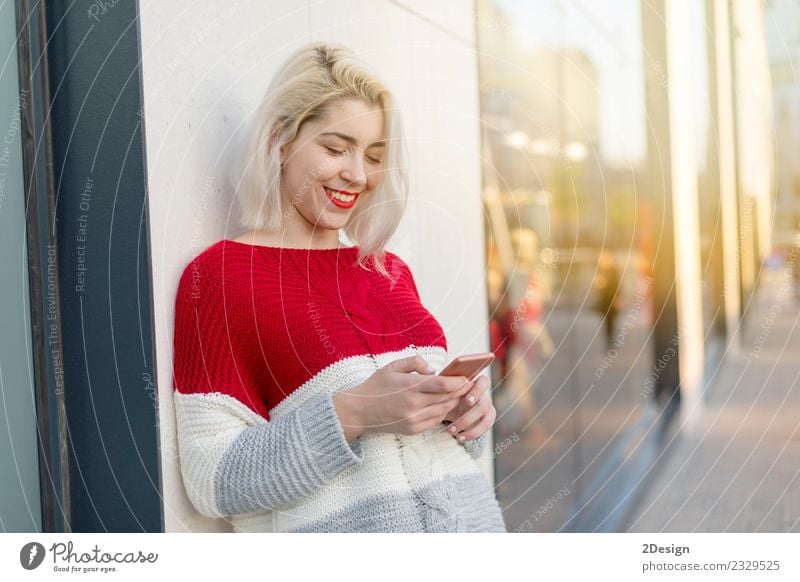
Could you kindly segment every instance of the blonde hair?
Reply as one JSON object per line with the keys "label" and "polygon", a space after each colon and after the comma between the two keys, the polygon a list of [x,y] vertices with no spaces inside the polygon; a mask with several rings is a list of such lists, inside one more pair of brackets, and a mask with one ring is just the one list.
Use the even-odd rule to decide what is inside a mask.
{"label": "blonde hair", "polygon": [[362,268],[367,258],[371,257],[378,272],[389,278],[384,266],[385,246],[395,232],[406,208],[408,196],[408,157],[400,113],[393,95],[368,67],[349,49],[338,44],[312,43],[297,50],[277,72],[260,104],[239,166],[233,168],[232,180],[240,203],[240,223],[247,229],[280,230],[284,213],[281,192],[281,146],[293,142],[305,122],[319,119],[335,101],[353,98],[359,99],[383,111],[386,147],[380,184],[351,217],[343,228],[345,233],[360,249],[358,261]]}

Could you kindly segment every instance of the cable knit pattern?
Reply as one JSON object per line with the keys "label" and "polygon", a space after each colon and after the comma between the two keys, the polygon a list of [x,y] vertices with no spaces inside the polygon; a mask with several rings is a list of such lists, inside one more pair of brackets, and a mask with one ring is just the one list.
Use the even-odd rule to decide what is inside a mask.
{"label": "cable knit pattern", "polygon": [[397,359],[419,354],[437,370],[448,362],[446,338],[440,325],[422,304],[409,267],[394,253],[385,254],[390,281],[366,265],[357,265],[359,248],[305,250],[257,246],[222,240],[198,255],[184,270],[177,293],[174,345],[174,398],[181,471],[188,496],[197,511],[206,516],[230,518],[236,531],[291,532],[346,532],[365,531],[430,532],[506,532],[499,505],[476,460],[484,450],[488,435],[460,444],[442,426],[411,436],[370,431],[348,443],[332,402],[333,393],[355,387],[380,368]]}

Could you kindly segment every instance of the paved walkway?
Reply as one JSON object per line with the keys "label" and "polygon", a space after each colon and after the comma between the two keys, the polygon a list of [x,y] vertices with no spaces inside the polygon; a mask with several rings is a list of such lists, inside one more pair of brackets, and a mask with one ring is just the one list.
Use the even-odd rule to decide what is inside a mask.
{"label": "paved walkway", "polygon": [[760,294],[755,298],[745,328],[740,330],[741,346],[737,355],[726,355],[709,389],[705,411],[696,435],[679,435],[671,445],[641,503],[628,521],[627,532],[800,532],[800,306],[794,297],[789,269],[763,272]]}

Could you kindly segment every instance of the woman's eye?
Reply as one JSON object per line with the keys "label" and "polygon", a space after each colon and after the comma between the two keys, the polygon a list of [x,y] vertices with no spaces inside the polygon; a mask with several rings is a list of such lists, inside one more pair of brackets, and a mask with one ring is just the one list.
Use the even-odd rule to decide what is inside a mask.
{"label": "woman's eye", "polygon": [[347,152],[341,150],[337,150],[337,149],[326,146],[324,146],[326,150],[328,150],[331,154],[339,156],[342,155]]}
{"label": "woman's eye", "polygon": [[367,157],[367,159],[370,163],[375,164],[379,164],[381,163],[381,159],[371,158],[373,157]]}

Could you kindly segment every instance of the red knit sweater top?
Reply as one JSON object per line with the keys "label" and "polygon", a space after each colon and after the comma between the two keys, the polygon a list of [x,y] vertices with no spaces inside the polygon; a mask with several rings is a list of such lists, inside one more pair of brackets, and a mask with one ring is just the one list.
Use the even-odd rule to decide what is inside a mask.
{"label": "red knit sweater top", "polygon": [[391,280],[377,272],[368,258],[366,268],[357,264],[359,247],[332,249],[299,249],[268,247],[223,240],[209,247],[188,264],[180,280],[176,304],[174,381],[176,391],[186,394],[220,392],[230,395],[268,421],[270,410],[335,362],[347,362],[348,358],[389,354],[409,349],[427,351],[438,348],[447,351],[446,335],[432,314],[422,305],[412,274],[404,261],[389,251],[384,263]]}

